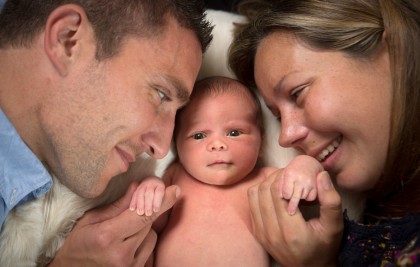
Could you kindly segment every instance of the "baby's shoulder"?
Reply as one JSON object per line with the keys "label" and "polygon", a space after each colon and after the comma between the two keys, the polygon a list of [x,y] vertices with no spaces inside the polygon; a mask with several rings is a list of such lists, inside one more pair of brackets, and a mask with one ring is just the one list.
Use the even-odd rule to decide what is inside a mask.
{"label": "baby's shoulder", "polygon": [[279,169],[279,168],[271,166],[265,166],[260,168],[261,175],[264,175],[266,177],[270,176],[273,173],[281,169]]}
{"label": "baby's shoulder", "polygon": [[253,171],[254,180],[256,179],[260,180],[264,180],[274,172],[279,170],[279,168],[269,166],[266,166],[258,168]]}

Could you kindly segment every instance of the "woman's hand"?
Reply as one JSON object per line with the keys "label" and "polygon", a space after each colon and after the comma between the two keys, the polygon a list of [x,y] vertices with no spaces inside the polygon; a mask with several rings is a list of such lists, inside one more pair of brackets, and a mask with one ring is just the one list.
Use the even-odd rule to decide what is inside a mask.
{"label": "woman's hand", "polygon": [[316,180],[317,189],[320,208],[320,216],[306,221],[299,210],[293,215],[289,215],[287,209],[288,205],[288,201],[282,198],[279,189],[279,184],[283,169],[282,169],[269,176],[267,180],[254,186],[248,190],[248,195],[252,218],[254,235],[270,254],[273,258],[283,266],[335,266],[337,261],[338,252],[341,240],[343,228],[343,223],[341,201],[339,194],[334,188],[328,173],[324,171],[318,174]]}

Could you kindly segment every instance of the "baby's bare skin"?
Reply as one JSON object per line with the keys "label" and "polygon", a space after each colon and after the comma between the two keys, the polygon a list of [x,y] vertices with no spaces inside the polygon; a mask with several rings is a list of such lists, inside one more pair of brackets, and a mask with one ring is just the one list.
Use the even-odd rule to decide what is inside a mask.
{"label": "baby's bare skin", "polygon": [[155,253],[155,266],[197,266],[222,267],[241,266],[246,267],[269,266],[269,258],[266,252],[253,236],[250,214],[247,198],[247,192],[248,188],[260,182],[276,169],[272,168],[265,168],[253,171],[241,182],[231,186],[217,186],[205,184],[189,176],[180,165],[174,166],[171,184],[176,184],[180,186],[182,192],[179,200],[172,209],[169,220],[164,230],[159,236],[159,241]]}
{"label": "baby's bare skin", "polygon": [[279,189],[283,198],[289,200],[288,211],[290,215],[295,214],[301,199],[308,201],[313,201],[317,198],[316,185],[316,177],[324,170],[321,164],[315,158],[305,155],[299,155],[292,160],[284,169],[281,174],[282,178],[280,181]]}
{"label": "baby's bare skin", "polygon": [[256,240],[252,234],[253,230],[247,198],[248,189],[264,180],[269,176],[279,176],[278,190],[284,198],[290,200],[288,208],[289,214],[293,215],[297,210],[300,199],[311,201],[315,200],[317,195],[315,184],[317,175],[323,171],[322,165],[312,157],[302,155],[296,157],[283,169],[268,167],[254,170],[239,182],[229,186],[211,185],[191,177],[179,163],[171,164],[162,180],[156,177],[150,177],[144,180],[137,189],[130,204],[130,209],[141,215],[149,216],[159,210],[163,196],[165,185],[178,185],[181,189],[182,195],[171,211],[164,214],[154,223],[155,230],[160,233],[157,247],[155,253],[155,266],[246,266],[269,266],[269,258],[267,253]]}

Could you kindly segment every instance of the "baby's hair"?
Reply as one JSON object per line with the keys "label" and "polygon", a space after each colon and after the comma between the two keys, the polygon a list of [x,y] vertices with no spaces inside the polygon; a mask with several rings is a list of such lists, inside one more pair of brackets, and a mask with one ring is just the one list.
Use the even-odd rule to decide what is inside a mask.
{"label": "baby's hair", "polygon": [[[265,129],[263,119],[263,114],[260,100],[255,92],[239,81],[234,79],[220,76],[213,76],[211,77],[205,78],[196,82],[192,93],[190,97],[190,101],[198,98],[207,97],[211,97],[226,93],[231,93],[240,94],[244,100],[249,99],[250,107],[254,109],[255,119],[259,129],[263,144]],[[176,146],[176,142],[183,113],[186,107],[184,107],[177,112],[173,137],[172,150],[175,156],[173,162],[177,162],[178,158]],[[262,166],[262,162],[258,159],[256,167]]]}
{"label": "baby's hair", "polygon": [[[253,108],[255,112],[255,119],[259,129],[262,137],[264,135],[265,131],[263,120],[263,115],[262,111],[261,104],[258,97],[255,92],[237,80],[231,78],[219,76],[214,76],[205,78],[196,82],[192,93],[190,99],[190,101],[198,98],[215,96],[226,93],[230,93],[241,94],[245,100],[247,98],[251,100],[252,106],[249,108]],[[183,112],[185,108],[179,110],[176,116],[176,120],[174,132],[174,140],[176,140],[177,135],[179,126],[181,122]]]}

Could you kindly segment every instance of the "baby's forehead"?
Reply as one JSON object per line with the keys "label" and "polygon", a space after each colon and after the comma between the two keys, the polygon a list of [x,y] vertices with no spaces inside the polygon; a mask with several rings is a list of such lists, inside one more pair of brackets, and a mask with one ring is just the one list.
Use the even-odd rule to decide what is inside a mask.
{"label": "baby's forehead", "polygon": [[[197,82],[191,95],[189,103],[178,112],[177,114],[175,126],[175,134],[183,124],[184,120],[188,117],[190,122],[191,117],[196,117],[198,112],[206,114],[206,109],[210,106],[228,110],[235,105],[236,106],[241,106],[241,112],[243,112],[245,116],[250,116],[253,122],[257,123],[263,133],[262,118],[261,105],[256,93],[238,81],[228,78],[213,78],[211,79],[207,79]],[[220,96],[233,96],[228,99],[221,99]]]}
{"label": "baby's forehead", "polygon": [[212,128],[213,126],[218,127],[232,127],[238,124],[253,124],[257,123],[256,111],[245,101],[243,101],[243,96],[226,93],[213,97],[209,97],[201,99],[195,99],[187,109],[183,113],[178,120],[179,124],[178,126],[184,128],[185,127],[189,129],[199,127]]}
{"label": "baby's forehead", "polygon": [[201,114],[205,116],[207,110],[217,110],[221,111],[223,110],[229,112],[233,106],[240,107],[244,113],[250,113],[255,114],[257,111],[257,106],[254,100],[251,95],[242,90],[225,90],[227,91],[209,92],[203,94],[199,94],[192,98],[185,108],[182,110],[178,116],[184,117],[188,114],[195,113],[200,111],[205,114]]}
{"label": "baby's forehead", "polygon": [[197,87],[191,96],[190,102],[196,99],[213,98],[220,96],[228,95],[233,96],[237,96],[239,100],[247,101],[254,101],[254,97],[252,93],[249,89],[242,84],[236,81],[232,80],[227,82],[221,83],[207,83],[206,86]]}

